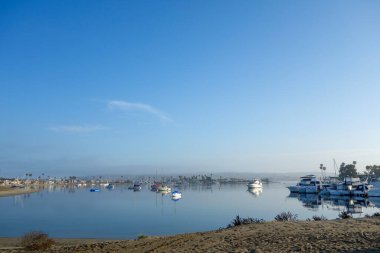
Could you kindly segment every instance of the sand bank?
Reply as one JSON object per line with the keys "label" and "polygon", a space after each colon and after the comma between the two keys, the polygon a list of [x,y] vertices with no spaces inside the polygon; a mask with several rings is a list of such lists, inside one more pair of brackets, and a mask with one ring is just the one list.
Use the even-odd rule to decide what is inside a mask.
{"label": "sand bank", "polygon": [[[174,236],[162,237],[154,237],[137,240],[106,241],[102,242],[94,241],[87,239],[72,241],[66,238],[67,242],[58,240],[58,244],[48,252],[380,252],[380,217],[368,218],[324,221],[272,222],[267,222],[258,224],[244,225],[232,228],[200,233],[182,234]],[[5,246],[10,247],[16,247],[18,243],[10,244],[5,244],[0,238],[0,248]],[[3,249],[0,252],[22,252],[21,249]]]}
{"label": "sand bank", "polygon": [[25,194],[33,193],[39,191],[39,189],[38,187],[34,188],[29,188],[31,187],[26,188],[22,188],[16,187],[15,188],[7,187],[0,186],[0,197],[10,196],[14,195]]}

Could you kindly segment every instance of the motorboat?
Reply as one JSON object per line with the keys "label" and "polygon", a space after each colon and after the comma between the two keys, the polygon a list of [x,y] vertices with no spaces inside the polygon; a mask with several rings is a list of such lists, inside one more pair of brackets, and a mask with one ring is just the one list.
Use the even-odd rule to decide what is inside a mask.
{"label": "motorboat", "polygon": [[107,187],[111,184],[107,182],[108,183],[102,183],[99,185],[103,187]]}
{"label": "motorboat", "polygon": [[158,191],[158,188],[162,185],[159,183],[155,182],[155,183],[151,185],[151,191]]}
{"label": "motorboat", "polygon": [[172,194],[172,198],[174,199],[178,199],[182,198],[182,193],[178,191],[173,191]]}
{"label": "motorboat", "polygon": [[256,179],[253,180],[247,183],[248,188],[262,188],[262,182],[260,180]]}
{"label": "motorboat", "polygon": [[89,192],[100,192],[100,189],[95,188],[93,188],[89,190],[91,191]]}
{"label": "motorboat", "polygon": [[140,191],[142,188],[140,183],[134,183],[134,184],[129,186],[128,189],[129,190]]}
{"label": "motorboat", "polygon": [[133,188],[134,191],[140,191],[141,189],[142,188],[140,183],[134,183]]}
{"label": "motorboat", "polygon": [[110,190],[114,189],[114,185],[113,184],[109,184],[105,187],[109,190]]}
{"label": "motorboat", "polygon": [[157,189],[158,191],[163,192],[170,192],[171,190],[171,188],[169,186],[165,185],[160,185]]}
{"label": "motorboat", "polygon": [[322,188],[322,183],[321,181],[317,179],[315,175],[307,175],[300,178],[301,179],[299,183],[298,183],[294,186],[289,186],[287,187],[291,193],[307,193],[305,194],[312,193],[314,194],[320,192]]}
{"label": "motorboat", "polygon": [[347,177],[348,178],[344,178],[343,182],[339,183],[340,184],[333,185],[327,189],[330,195],[341,196],[368,196],[369,191],[371,190],[372,186],[370,185],[366,182],[361,182],[359,178],[355,178]]}

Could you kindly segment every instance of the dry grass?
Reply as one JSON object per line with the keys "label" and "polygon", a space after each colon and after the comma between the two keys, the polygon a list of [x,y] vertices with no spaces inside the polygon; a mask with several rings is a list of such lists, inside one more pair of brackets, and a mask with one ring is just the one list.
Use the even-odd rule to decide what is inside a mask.
{"label": "dry grass", "polygon": [[[186,234],[164,237],[150,237],[138,240],[108,241],[91,243],[84,239],[82,244],[70,245],[66,244],[56,245],[52,248],[42,252],[80,252],[84,253],[103,252],[126,252],[130,253],[137,252],[173,252],[177,253],[186,252],[286,252],[380,252],[380,217],[370,217],[372,218],[350,219],[344,219],[312,221],[265,222],[238,226],[227,229],[222,229],[214,231]],[[15,251],[4,251],[7,252],[22,252],[19,250]]]}
{"label": "dry grass", "polygon": [[33,231],[31,232],[26,234],[22,237],[21,244],[22,247],[27,250],[32,251],[46,250],[51,248],[54,244],[54,240],[50,239],[47,234],[42,232],[37,231]]}

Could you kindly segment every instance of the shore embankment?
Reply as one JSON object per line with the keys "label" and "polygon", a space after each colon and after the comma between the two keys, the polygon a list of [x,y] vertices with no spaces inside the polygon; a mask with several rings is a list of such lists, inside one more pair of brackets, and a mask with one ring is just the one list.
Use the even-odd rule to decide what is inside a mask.
{"label": "shore embankment", "polygon": [[[59,239],[54,247],[46,252],[380,252],[380,217],[321,221],[295,221],[279,222],[273,221],[246,225],[206,232],[202,232],[163,237],[147,237],[139,240],[99,241],[92,241],[88,239]],[[0,239],[0,252],[22,252],[21,248],[11,248],[19,246],[16,239],[12,245],[8,239],[8,244],[5,243],[6,239]]]}
{"label": "shore embankment", "polygon": [[36,192],[37,192],[41,189],[38,187],[12,187],[0,186],[0,197],[4,197],[8,196],[24,194],[28,194]]}

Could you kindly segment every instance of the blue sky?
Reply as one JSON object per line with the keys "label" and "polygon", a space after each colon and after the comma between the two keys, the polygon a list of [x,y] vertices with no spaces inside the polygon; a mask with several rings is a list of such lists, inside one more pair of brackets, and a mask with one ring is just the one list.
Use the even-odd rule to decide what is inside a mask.
{"label": "blue sky", "polygon": [[211,171],[271,172],[318,171],[319,163],[325,163],[332,172],[332,160],[350,162],[357,159],[359,168],[380,162],[380,82],[380,1],[79,1],[0,1],[0,170],[3,175],[21,175],[28,172],[63,175],[101,173],[154,173],[157,168],[161,173]]}

